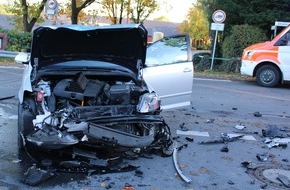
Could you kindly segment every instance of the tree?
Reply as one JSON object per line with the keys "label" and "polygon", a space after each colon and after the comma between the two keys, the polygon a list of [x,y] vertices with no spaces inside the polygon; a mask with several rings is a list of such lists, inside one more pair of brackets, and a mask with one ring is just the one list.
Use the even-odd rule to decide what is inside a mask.
{"label": "tree", "polygon": [[121,0],[103,0],[102,3],[101,3],[105,11],[108,15],[109,19],[110,20],[112,24],[120,24],[122,23],[123,15],[125,10],[125,6],[129,6],[129,2],[131,1]]}
{"label": "tree", "polygon": [[202,10],[206,11],[208,20],[210,22],[212,22],[211,16],[214,11],[218,9],[221,9],[226,12],[227,17],[225,21],[225,31],[224,35],[226,36],[230,35],[230,30],[232,26],[245,24],[257,26],[264,30],[264,32],[268,34],[268,38],[270,35],[270,29],[273,24],[277,21],[290,21],[290,17],[289,13],[290,7],[290,0],[274,0],[270,1],[258,0],[197,0],[197,4]]}
{"label": "tree", "polygon": [[71,0],[71,20],[72,24],[77,24],[78,22],[78,17],[81,11],[85,8],[92,4],[92,3],[96,1],[94,0]]}
{"label": "tree", "polygon": [[197,46],[203,46],[209,39],[208,35],[209,29],[209,25],[203,10],[202,10],[198,7],[195,7],[191,8],[187,16],[186,20],[185,20],[181,23],[180,30],[184,33],[188,33],[192,39],[193,39]]}
{"label": "tree", "polygon": [[41,13],[44,9],[45,4],[48,0],[42,0],[41,2],[33,3],[29,3],[25,0],[15,0],[8,6],[7,7],[7,12],[12,13],[15,17],[13,18],[13,22],[12,22],[15,27],[16,30],[22,30],[26,32],[31,32],[31,31],[34,26],[36,22],[41,20]]}
{"label": "tree", "polygon": [[[66,17],[70,18],[72,24],[78,24],[79,22],[84,23],[87,21],[90,22],[95,22],[94,19],[90,18],[87,18],[87,15],[83,10],[91,5],[93,3],[98,1],[95,0],[68,0],[65,2],[60,3],[60,8],[57,14],[57,16],[62,15],[66,15]],[[91,10],[89,11],[91,15],[90,17],[95,16],[96,18],[98,11],[96,10]]]}
{"label": "tree", "polygon": [[169,19],[165,16],[159,16],[161,17],[154,18],[154,20],[159,21],[164,21],[169,22]]}
{"label": "tree", "polygon": [[129,9],[131,14],[131,20],[135,23],[143,23],[144,20],[149,17],[149,15],[153,13],[153,12],[157,10],[158,6],[157,1],[155,0],[131,0],[131,4]]}
{"label": "tree", "polygon": [[103,5],[104,11],[103,12],[108,14],[108,17],[112,24],[121,24],[125,15],[126,15],[128,20],[130,18],[133,23],[141,23],[152,13],[158,8],[158,5],[156,0],[103,0],[101,4]]}
{"label": "tree", "polygon": [[5,4],[1,4],[0,2],[0,14],[8,14],[7,10],[6,6],[7,7]]}

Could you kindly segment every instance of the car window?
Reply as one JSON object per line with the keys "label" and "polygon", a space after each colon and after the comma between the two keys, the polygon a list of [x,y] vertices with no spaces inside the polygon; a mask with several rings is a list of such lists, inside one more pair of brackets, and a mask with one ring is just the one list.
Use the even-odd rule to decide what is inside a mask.
{"label": "car window", "polygon": [[155,66],[168,64],[179,63],[187,61],[188,56],[187,51],[187,44],[186,37],[184,36],[174,36],[176,37],[171,37],[162,39],[149,46],[147,49],[146,62],[146,66]]}

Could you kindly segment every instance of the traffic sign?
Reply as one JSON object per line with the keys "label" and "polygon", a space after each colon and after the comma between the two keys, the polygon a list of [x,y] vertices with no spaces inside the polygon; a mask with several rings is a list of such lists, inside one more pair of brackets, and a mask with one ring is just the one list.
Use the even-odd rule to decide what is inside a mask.
{"label": "traffic sign", "polygon": [[225,21],[226,17],[226,13],[222,10],[217,10],[212,14],[212,18],[215,23],[223,23]]}
{"label": "traffic sign", "polygon": [[45,10],[48,15],[55,15],[58,10],[58,4],[57,0],[48,0],[46,3]]}
{"label": "traffic sign", "polygon": [[211,30],[223,31],[224,29],[224,24],[222,23],[211,23]]}

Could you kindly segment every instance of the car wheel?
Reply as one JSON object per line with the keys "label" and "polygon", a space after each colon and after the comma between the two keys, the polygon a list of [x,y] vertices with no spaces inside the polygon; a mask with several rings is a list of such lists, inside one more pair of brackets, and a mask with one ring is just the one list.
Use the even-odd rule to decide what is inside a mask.
{"label": "car wheel", "polygon": [[280,73],[277,68],[271,65],[265,65],[261,67],[257,70],[256,79],[257,83],[262,86],[267,87],[273,87],[277,85],[279,83],[280,79]]}
{"label": "car wheel", "polygon": [[33,99],[25,99],[21,105],[19,102],[18,107],[18,148],[22,150],[24,149],[25,143],[25,136],[33,132],[34,131],[34,127],[32,121],[35,117],[35,113],[36,107]]}

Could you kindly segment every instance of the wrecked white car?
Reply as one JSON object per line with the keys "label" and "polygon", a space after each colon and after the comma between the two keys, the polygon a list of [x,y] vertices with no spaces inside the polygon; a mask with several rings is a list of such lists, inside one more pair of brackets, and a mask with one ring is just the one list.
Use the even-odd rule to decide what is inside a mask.
{"label": "wrecked white car", "polygon": [[[143,25],[117,25],[101,27],[93,27],[74,25],[68,26],[56,26],[40,27],[34,30],[30,54],[19,54],[14,60],[26,64],[21,87],[19,91],[18,131],[19,135],[19,148],[24,148],[28,142],[46,149],[60,149],[65,147],[82,145],[92,147],[98,147],[106,145],[123,148],[157,147],[167,153],[172,144],[170,130],[160,115],[162,108],[171,108],[185,105],[189,105],[192,85],[192,76],[193,72],[188,35],[181,35],[164,39],[152,44],[147,51],[147,32]],[[145,59],[149,60],[148,65],[145,64]],[[159,92],[163,97],[160,102]],[[164,104],[161,102],[164,97]],[[155,60],[154,56],[159,56]],[[146,58],[146,50],[148,54]],[[164,73],[160,73],[162,69]]]}

